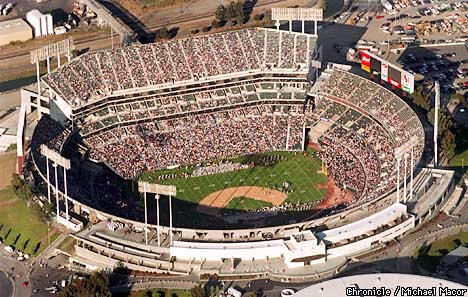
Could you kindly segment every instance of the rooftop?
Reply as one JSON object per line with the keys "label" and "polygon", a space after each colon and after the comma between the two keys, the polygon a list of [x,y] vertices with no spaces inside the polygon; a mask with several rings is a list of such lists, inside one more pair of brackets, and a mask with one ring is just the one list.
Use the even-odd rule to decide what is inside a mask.
{"label": "rooftop", "polygon": [[13,33],[20,32],[27,30],[31,31],[32,30],[30,26],[29,26],[27,22],[20,18],[16,19],[14,19],[1,22],[0,23],[0,35]]}
{"label": "rooftop", "polygon": [[378,227],[389,223],[406,213],[406,206],[399,203],[395,203],[387,208],[368,217],[347,225],[317,233],[318,237],[325,240],[329,242],[335,243],[347,239],[359,236],[368,232]]}
{"label": "rooftop", "polygon": [[[439,296],[439,289],[461,289],[468,290],[468,287],[450,281],[424,276],[407,274],[389,273],[379,273],[377,274],[370,274],[356,275],[334,279],[313,285],[298,292],[294,295],[295,297],[324,296],[337,296],[335,297],[347,296],[347,288],[363,289],[382,288],[390,289],[392,293],[391,296],[402,296],[397,292],[395,291],[398,285],[400,288],[400,294],[401,292],[401,287],[409,288],[410,286],[413,290],[422,289],[429,289],[434,288],[436,291],[433,296]],[[364,294],[355,294],[352,296],[364,296]],[[368,296],[375,296],[378,294],[368,294]],[[411,296],[417,296],[412,294],[411,294]]]}

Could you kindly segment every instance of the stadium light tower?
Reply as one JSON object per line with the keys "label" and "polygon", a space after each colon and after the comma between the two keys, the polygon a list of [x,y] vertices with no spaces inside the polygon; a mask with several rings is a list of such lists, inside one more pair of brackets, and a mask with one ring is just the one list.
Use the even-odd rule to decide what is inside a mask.
{"label": "stadium light tower", "polygon": [[37,105],[37,109],[38,117],[41,118],[41,91],[40,68],[40,64],[42,61],[46,61],[47,67],[47,71],[49,74],[51,70],[50,63],[50,59],[57,56],[58,63],[58,67],[60,67],[60,55],[65,54],[68,58],[69,62],[71,58],[71,51],[75,49],[73,38],[69,38],[64,40],[51,44],[46,45],[38,49],[32,50],[30,53],[30,63],[36,65],[37,93],[38,91]]}
{"label": "stadium light tower", "polygon": [[148,182],[142,181],[138,181],[138,191],[144,194],[144,198],[145,202],[144,201],[145,211],[145,241],[148,245],[148,241],[147,228],[148,230],[147,221],[147,211],[146,194],[151,193],[155,194],[155,197],[157,205],[157,237],[158,247],[161,244],[160,239],[160,222],[159,201],[160,195],[165,195],[169,197],[169,230],[170,244],[172,244],[173,237],[172,234],[173,223],[172,220],[172,196],[176,196],[176,187],[172,185],[167,185],[153,184]]}
{"label": "stadium light tower", "polygon": [[410,195],[409,199],[412,200],[413,196],[413,188],[414,172],[414,147],[412,147],[411,150],[411,170],[410,187]]}
{"label": "stadium light tower", "polygon": [[272,17],[270,18],[275,21],[275,25],[278,31],[280,25],[280,21],[289,21],[289,32],[292,32],[292,22],[297,20],[302,22],[302,33],[305,33],[305,21],[314,21],[314,35],[317,36],[318,34],[318,29],[317,22],[323,20],[323,10],[320,8],[272,8],[271,13]]}
{"label": "stadium light tower", "polygon": [[438,117],[440,105],[440,85],[438,81],[436,81],[435,84],[435,102],[434,123],[434,139],[433,137],[434,145],[434,166],[435,168],[438,164],[438,147],[437,143],[438,131]]}
{"label": "stadium light tower", "polygon": [[404,155],[404,182],[403,199],[404,203],[408,202],[407,201],[407,162],[408,164],[407,159],[408,155],[406,152]]}
{"label": "stadium light tower", "polygon": [[67,228],[69,228],[69,216],[68,203],[67,180],[67,171],[71,168],[70,164],[70,160],[63,157],[57,152],[47,147],[46,145],[42,144],[40,147],[41,154],[46,157],[47,175],[48,199],[50,204],[50,193],[49,166],[49,159],[53,161],[53,165],[55,172],[55,187],[56,207],[57,223],[59,223],[60,210],[59,201],[58,175],[58,166],[61,166],[63,168],[64,180],[64,196],[65,200],[66,216]]}

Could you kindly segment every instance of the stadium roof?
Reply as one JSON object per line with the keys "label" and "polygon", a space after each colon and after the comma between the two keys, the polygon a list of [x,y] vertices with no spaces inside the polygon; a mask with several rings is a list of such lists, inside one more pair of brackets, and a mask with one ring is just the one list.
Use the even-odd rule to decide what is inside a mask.
{"label": "stadium roof", "polygon": [[319,238],[324,239],[327,241],[335,243],[347,239],[356,237],[366,233],[375,229],[376,227],[381,226],[395,220],[402,215],[406,213],[406,206],[399,203],[395,203],[387,208],[368,217],[350,224],[341,227],[328,230],[318,233]]}
{"label": "stadium roof", "polygon": [[[358,289],[386,288],[391,290],[391,295],[382,295],[385,296],[422,296],[426,294],[415,294],[415,291],[411,294],[402,295],[402,288],[407,287],[415,290],[419,289],[426,289],[435,288],[436,294],[430,296],[441,296],[438,290],[449,289],[461,289],[468,290],[468,287],[462,285],[451,281],[424,276],[408,274],[388,273],[379,273],[377,274],[370,274],[356,275],[339,278],[334,279],[313,285],[296,293],[293,297],[309,297],[332,296],[336,297],[347,296],[377,296],[380,294],[358,294],[350,295],[345,290]],[[399,286],[398,293],[396,291]],[[461,296],[465,296],[466,292]]]}

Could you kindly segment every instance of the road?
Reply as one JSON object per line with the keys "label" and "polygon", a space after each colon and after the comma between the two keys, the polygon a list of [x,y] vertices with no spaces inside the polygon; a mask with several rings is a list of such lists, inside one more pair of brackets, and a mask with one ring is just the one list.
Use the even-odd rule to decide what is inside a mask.
{"label": "road", "polygon": [[[28,284],[30,283],[28,270],[24,264],[18,261],[3,249],[3,244],[0,249],[0,271],[6,272],[8,277],[13,284],[12,289],[12,297],[23,297],[31,295],[31,286]],[[23,282],[27,282],[28,286],[23,288],[22,284]],[[3,292],[0,292],[0,296],[2,296]]]}
{"label": "road", "polygon": [[0,297],[9,297],[13,295],[13,280],[8,277],[5,272],[0,271],[0,289],[1,287],[0,293]]}

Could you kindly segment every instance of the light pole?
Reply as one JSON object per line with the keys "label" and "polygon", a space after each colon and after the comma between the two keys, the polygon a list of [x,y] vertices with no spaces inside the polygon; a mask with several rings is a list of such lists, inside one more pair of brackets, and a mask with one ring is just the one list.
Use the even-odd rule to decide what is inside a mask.
{"label": "light pole", "polygon": [[[159,202],[160,198],[160,195],[165,195],[169,197],[169,232],[170,242],[172,245],[172,230],[173,226],[172,213],[172,196],[176,195],[176,187],[172,185],[168,185],[154,184],[148,182],[142,181],[138,181],[138,191],[144,194],[145,214],[145,232],[146,232],[147,228],[147,200],[146,194],[149,193],[155,194],[156,203],[157,229],[157,238],[158,246],[162,245],[161,244],[160,231],[160,206]],[[146,240],[146,244],[148,244],[147,237],[147,233],[145,234]]]}
{"label": "light pole", "polygon": [[59,208],[59,201],[58,190],[59,192],[58,186],[58,182],[57,169],[58,165],[54,162],[53,165],[55,172],[55,187],[56,205],[56,209],[57,223],[59,223],[59,215],[60,217]]}
{"label": "light pole", "polygon": [[50,190],[50,183],[49,166],[49,159],[47,155],[46,157],[46,166],[47,170],[46,168],[47,178],[47,188],[48,198],[48,202],[51,203]]}
{"label": "light pole", "polygon": [[435,84],[435,102],[434,123],[434,139],[433,137],[434,145],[434,166],[435,168],[438,164],[438,146],[437,142],[438,134],[438,117],[440,101],[440,85],[438,81],[436,81]]}
{"label": "light pole", "polygon": [[397,203],[401,202],[400,201],[400,186],[399,182],[400,178],[400,157],[398,157],[397,162]]}
{"label": "light pole", "polygon": [[[48,166],[49,158],[53,163],[54,170],[55,176],[55,187],[56,207],[57,223],[59,223],[60,210],[59,201],[58,173],[57,167],[59,166],[63,167],[64,173],[63,178],[64,176],[64,193],[63,195],[65,200],[66,214],[66,221],[67,219],[66,227],[69,228],[69,222],[68,201],[67,178],[67,171],[71,168],[70,164],[70,160],[63,157],[57,152],[49,148],[44,144],[40,146],[41,154],[46,157],[47,171],[48,174]],[[50,187],[48,189],[49,202],[50,200]],[[48,187],[50,186],[50,181],[48,176]]]}
{"label": "light pole", "polygon": [[144,200],[145,216],[145,240],[147,246],[148,244],[148,239],[147,228],[148,230],[147,223],[147,202],[146,183],[144,186]]}
{"label": "light pole", "polygon": [[160,219],[159,202],[159,194],[156,194],[155,197],[156,201],[157,217],[157,236],[158,248],[160,245]]}
{"label": "light pole", "polygon": [[64,194],[65,202],[66,212],[67,228],[71,228],[69,226],[70,220],[69,216],[68,201],[67,181],[67,170],[64,166],[63,168],[64,174],[64,189],[65,193]]}
{"label": "light pole", "polygon": [[169,221],[170,227],[169,225],[170,241],[171,246],[173,241],[172,227],[173,229],[172,214],[172,195],[169,195]]}

